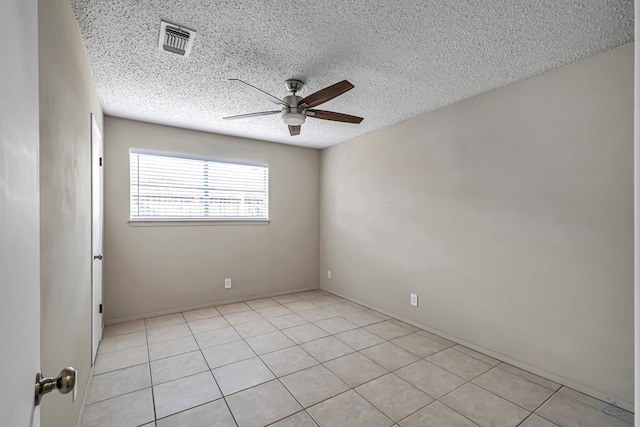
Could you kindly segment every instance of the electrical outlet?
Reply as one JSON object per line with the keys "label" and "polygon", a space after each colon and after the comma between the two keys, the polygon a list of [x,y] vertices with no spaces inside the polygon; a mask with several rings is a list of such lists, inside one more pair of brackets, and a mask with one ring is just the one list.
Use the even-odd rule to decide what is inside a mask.
{"label": "electrical outlet", "polygon": [[231,278],[226,278],[225,281],[225,289],[230,289],[231,287]]}
{"label": "electrical outlet", "polygon": [[410,296],[410,304],[413,306],[417,307],[418,305],[418,295],[414,293],[411,293]]}
{"label": "electrical outlet", "polygon": [[331,279],[332,275],[331,276],[331,272],[329,269],[327,272],[327,278],[330,279]]}

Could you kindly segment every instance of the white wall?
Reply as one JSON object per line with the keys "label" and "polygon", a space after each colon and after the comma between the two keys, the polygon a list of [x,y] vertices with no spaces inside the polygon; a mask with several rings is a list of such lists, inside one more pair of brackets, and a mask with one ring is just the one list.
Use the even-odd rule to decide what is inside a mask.
{"label": "white wall", "polygon": [[[321,179],[321,288],[370,304],[478,347],[599,397],[609,397],[630,408],[633,396],[633,43],[327,149],[322,152]],[[409,307],[409,292],[419,293],[420,308]],[[328,281],[326,271],[331,269],[334,277]]]}
{"label": "white wall", "polygon": [[42,402],[42,427],[74,426],[76,422],[91,368],[91,213],[90,112],[94,113],[101,127],[102,114],[77,23],[68,0],[39,0],[40,122],[40,203],[41,261],[41,356],[43,374],[56,376],[63,367],[72,366],[78,370],[78,397],[74,404],[69,395],[51,394]]}
{"label": "white wall", "polygon": [[[179,310],[188,307],[212,305],[231,300],[318,287],[319,229],[319,150],[310,149],[194,131],[110,117],[105,117],[105,185],[104,288],[105,321],[110,322]],[[129,148],[141,148],[194,154],[212,157],[268,163],[270,180],[270,224],[252,225],[198,223],[190,225],[158,226],[134,226],[129,223]],[[232,278],[232,289],[225,290],[223,280],[228,277]]]}
{"label": "white wall", "polygon": [[7,34],[11,34],[10,42],[3,44],[2,53],[5,62],[0,69],[0,342],[0,424],[4,426],[40,426],[40,410],[33,405],[34,380],[36,372],[40,369],[39,332],[39,202],[38,179],[38,71],[37,0],[10,0],[2,3],[0,26]]}

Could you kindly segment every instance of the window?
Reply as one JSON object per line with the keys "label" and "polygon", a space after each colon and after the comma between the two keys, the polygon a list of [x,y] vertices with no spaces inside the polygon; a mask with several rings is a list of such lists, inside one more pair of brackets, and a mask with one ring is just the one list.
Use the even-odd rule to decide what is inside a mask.
{"label": "window", "polygon": [[268,220],[268,165],[206,158],[182,154],[160,152],[137,149],[130,149],[130,196],[131,220]]}

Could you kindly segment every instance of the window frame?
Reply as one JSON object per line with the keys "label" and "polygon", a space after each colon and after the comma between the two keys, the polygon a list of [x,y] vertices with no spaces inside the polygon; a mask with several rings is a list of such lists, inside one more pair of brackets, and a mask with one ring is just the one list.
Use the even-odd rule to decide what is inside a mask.
{"label": "window frame", "polygon": [[[139,148],[131,148],[128,150],[129,156],[129,163],[128,168],[129,176],[128,180],[129,192],[129,201],[128,203],[129,217],[128,221],[131,226],[162,226],[191,225],[258,225],[270,223],[270,168],[268,163],[250,161],[206,156],[194,154]],[[214,162],[245,166],[254,166],[266,168],[266,218],[252,217],[178,217],[146,217],[134,218],[132,215],[132,204],[133,200],[131,174],[132,170],[131,158],[133,154],[150,155],[180,159]]]}

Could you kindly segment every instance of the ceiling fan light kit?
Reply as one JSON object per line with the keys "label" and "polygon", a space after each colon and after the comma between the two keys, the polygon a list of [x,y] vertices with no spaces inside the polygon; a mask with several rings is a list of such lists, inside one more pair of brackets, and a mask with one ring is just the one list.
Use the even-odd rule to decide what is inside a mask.
{"label": "ceiling fan light kit", "polygon": [[225,121],[281,113],[282,120],[288,127],[291,136],[300,135],[301,125],[305,123],[307,117],[340,122],[357,124],[361,122],[364,118],[345,114],[311,109],[340,95],[355,87],[345,80],[320,90],[304,98],[297,95],[304,85],[302,81],[295,79],[289,79],[284,83],[290,94],[281,100],[280,99],[238,79],[228,79],[233,83],[262,98],[281,106],[281,111],[268,111],[224,117]]}
{"label": "ceiling fan light kit", "polygon": [[290,125],[296,126],[304,124],[306,117],[305,112],[303,109],[295,107],[288,108],[283,108],[282,113],[282,119],[285,124]]}

